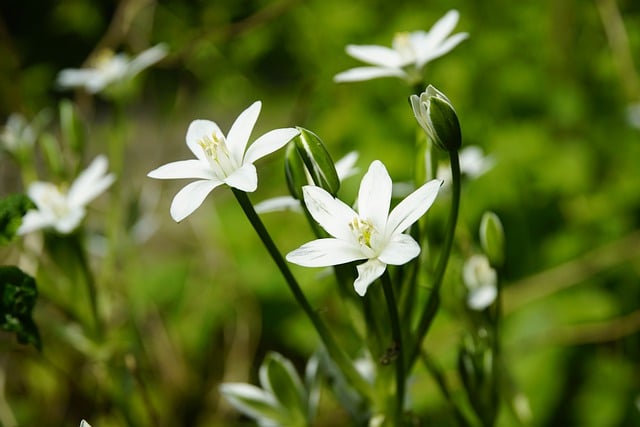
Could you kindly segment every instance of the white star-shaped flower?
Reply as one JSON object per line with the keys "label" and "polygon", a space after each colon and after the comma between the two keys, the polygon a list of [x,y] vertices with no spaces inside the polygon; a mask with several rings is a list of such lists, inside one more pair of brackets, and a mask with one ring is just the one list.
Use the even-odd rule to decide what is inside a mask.
{"label": "white star-shaped flower", "polygon": [[85,89],[90,93],[94,94],[102,91],[109,86],[115,83],[131,79],[143,70],[163,59],[167,54],[167,49],[165,45],[159,44],[144,51],[132,59],[127,54],[123,53],[114,54],[110,51],[104,51],[94,62],[93,67],[89,67],[80,69],[64,69],[58,74],[57,83],[61,88],[76,88],[80,87]]}
{"label": "white star-shaped flower", "polygon": [[31,184],[28,189],[28,195],[38,209],[28,211],[23,218],[22,223],[17,232],[19,236],[39,229],[52,228],[63,234],[68,234],[75,230],[86,214],[86,205],[102,193],[116,180],[114,174],[106,174],[108,163],[106,156],[98,156],[87,169],[82,171],[66,192],[52,183],[39,181]]}
{"label": "white star-shaped flower", "polygon": [[423,215],[434,202],[442,182],[438,180],[429,181],[405,198],[389,213],[392,190],[392,181],[384,165],[379,161],[373,161],[361,182],[358,195],[358,212],[321,188],[314,186],[303,186],[303,192],[305,204],[311,215],[332,237],[314,240],[289,253],[286,258],[289,262],[308,267],[325,267],[360,260],[367,260],[357,266],[358,276],[354,283],[355,290],[361,297],[365,294],[369,285],[383,274],[387,265],[403,265],[420,254],[420,247],[414,239],[403,232]]}
{"label": "white star-shaped flower", "polygon": [[455,10],[451,10],[437,21],[428,32],[424,31],[405,32],[396,34],[393,40],[391,48],[377,45],[347,45],[346,52],[351,56],[372,66],[354,68],[338,74],[333,79],[337,82],[346,82],[361,81],[384,77],[397,77],[402,78],[413,84],[422,80],[421,72],[424,66],[429,62],[446,54],[468,37],[468,33],[458,33],[450,36],[459,19],[459,13]]}
{"label": "white star-shaped flower", "polygon": [[290,140],[300,133],[296,128],[283,128],[270,131],[260,137],[247,149],[248,141],[261,109],[261,101],[256,101],[238,116],[226,137],[215,122],[207,120],[194,120],[187,129],[186,142],[196,159],[178,161],[169,163],[149,172],[148,177],[160,179],[186,179],[190,178],[198,180],[187,185],[176,194],[171,205],[170,212],[173,219],[179,222],[195,211],[213,189],[223,184],[247,192],[254,192],[257,187],[257,174],[254,162],[286,145]]}

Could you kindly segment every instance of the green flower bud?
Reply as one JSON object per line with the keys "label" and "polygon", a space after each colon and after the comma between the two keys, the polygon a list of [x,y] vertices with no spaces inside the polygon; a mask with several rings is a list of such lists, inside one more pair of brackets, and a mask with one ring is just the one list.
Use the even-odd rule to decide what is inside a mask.
{"label": "green flower bud", "polygon": [[482,248],[489,260],[491,265],[495,267],[499,267],[504,263],[505,247],[505,241],[504,232],[501,221],[495,213],[489,211],[484,213],[480,225],[480,230],[479,235]]}
{"label": "green flower bud", "polygon": [[454,151],[460,148],[462,139],[460,126],[458,118],[452,104],[446,96],[431,85],[430,84],[420,96],[415,95],[411,95],[410,100],[414,114],[418,122],[432,141],[432,142],[445,151]]}
{"label": "green flower bud", "polygon": [[305,185],[315,185],[322,188],[335,196],[340,188],[340,181],[333,162],[326,148],[320,138],[312,132],[303,128],[297,127],[300,132],[300,134],[294,138],[286,149],[285,172],[288,186],[292,196],[298,199],[302,199],[301,187]]}

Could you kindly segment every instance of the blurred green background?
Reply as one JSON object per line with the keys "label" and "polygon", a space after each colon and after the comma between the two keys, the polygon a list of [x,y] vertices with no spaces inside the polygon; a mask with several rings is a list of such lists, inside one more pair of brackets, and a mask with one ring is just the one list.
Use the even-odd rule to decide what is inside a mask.
{"label": "blurred green background", "polygon": [[[360,153],[359,168],[364,171],[373,159],[383,159],[395,181],[411,180],[415,121],[407,100],[410,90],[397,78],[347,84],[333,84],[332,75],[360,64],[343,52],[346,43],[389,45],[395,32],[427,29],[451,7],[462,14],[456,30],[469,32],[471,36],[452,52],[426,66],[427,81],[446,93],[455,105],[462,125],[464,144],[480,146],[497,160],[494,168],[477,180],[464,182],[458,247],[462,252],[477,244],[477,228],[483,211],[492,210],[502,218],[507,237],[507,261],[501,276],[505,287],[504,352],[514,384],[529,399],[533,426],[640,426],[640,131],[628,121],[628,105],[640,101],[639,77],[632,62],[640,63],[640,3],[634,0],[488,1],[195,0],[60,0],[3,0],[0,4],[0,124],[14,111],[31,118],[45,108],[55,113],[59,100],[72,97],[86,114],[87,159],[109,150],[117,108],[124,108],[126,152],[121,201],[130,208],[132,222],[141,208],[154,233],[146,239],[124,238],[117,263],[106,269],[97,256],[96,269],[110,328],[106,344],[85,343],[57,303],[55,280],[39,282],[41,296],[34,315],[42,333],[44,353],[15,344],[12,336],[0,336],[0,412],[6,422],[9,411],[21,425],[73,426],[83,417],[96,426],[144,425],[183,426],[251,425],[221,400],[216,387],[222,381],[256,381],[256,369],[267,350],[279,351],[302,367],[318,341],[228,190],[217,188],[198,211],[178,225],[168,215],[170,201],[183,182],[149,180],[145,174],[160,164],[191,157],[183,140],[189,121],[198,118],[215,120],[225,132],[243,109],[259,98],[264,106],[253,136],[274,128],[297,125],[311,129],[324,140],[335,159],[354,149]],[[79,67],[98,45],[135,53],[161,41],[170,47],[169,57],[137,77],[135,90],[127,105],[117,107],[108,99],[57,90],[53,82],[62,68]],[[443,310],[426,343],[457,389],[454,353],[465,322],[460,305],[460,262],[452,262],[448,271]],[[418,370],[414,406],[425,414],[425,425],[454,426],[450,411],[428,375]],[[317,280],[317,270],[295,269],[311,302],[339,324],[345,318],[331,280]],[[274,213],[263,218],[284,252],[313,237],[302,218],[292,213]],[[254,202],[285,193],[282,156],[276,153],[259,163],[260,187],[251,197]],[[25,189],[15,164],[6,156],[0,157],[0,196]],[[331,396],[326,395],[317,425],[350,425]],[[97,202],[87,227],[99,232],[105,227],[100,218],[109,202],[108,197]],[[434,215],[435,225],[443,223],[447,195],[443,195]],[[1,248],[6,264],[17,262],[17,248]],[[352,200],[358,179],[345,183],[345,200]],[[504,404],[499,425],[516,425]]]}

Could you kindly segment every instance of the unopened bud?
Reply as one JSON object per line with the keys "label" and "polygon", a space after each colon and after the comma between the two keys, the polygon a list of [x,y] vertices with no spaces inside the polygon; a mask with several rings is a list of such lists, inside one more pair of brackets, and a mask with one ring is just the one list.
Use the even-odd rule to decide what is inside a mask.
{"label": "unopened bud", "polygon": [[483,250],[487,256],[492,266],[499,267],[503,264],[505,252],[505,241],[504,232],[501,221],[495,213],[489,211],[485,212],[481,220],[479,236],[481,245]]}
{"label": "unopened bud", "polygon": [[459,121],[455,110],[447,97],[430,84],[420,96],[415,95],[411,95],[410,100],[414,114],[418,122],[435,145],[446,151],[455,151],[460,148],[462,139]]}

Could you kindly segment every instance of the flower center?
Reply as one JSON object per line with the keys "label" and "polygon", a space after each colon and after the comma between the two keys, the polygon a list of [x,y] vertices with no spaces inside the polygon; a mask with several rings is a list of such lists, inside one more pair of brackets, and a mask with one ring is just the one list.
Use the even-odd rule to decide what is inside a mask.
{"label": "flower center", "polygon": [[349,225],[350,229],[351,229],[360,245],[368,247],[369,249],[373,249],[372,246],[372,239],[373,235],[377,233],[377,231],[371,221],[355,216]]}
{"label": "flower center", "polygon": [[69,205],[65,196],[66,190],[65,188],[59,188],[52,185],[42,196],[41,202],[44,208],[48,210],[57,218],[63,218],[69,214],[70,210]]}
{"label": "flower center", "polygon": [[217,132],[212,133],[214,134],[204,136],[197,142],[202,148],[211,166],[218,177],[223,178],[227,177],[233,173],[238,167],[232,157],[228,149],[224,135]]}
{"label": "flower center", "polygon": [[410,34],[407,32],[401,32],[395,34],[393,41],[393,49],[399,53],[402,60],[403,64],[408,64],[416,62],[416,58],[417,58],[415,49],[411,41]]}

